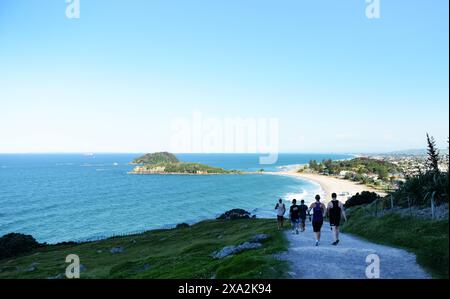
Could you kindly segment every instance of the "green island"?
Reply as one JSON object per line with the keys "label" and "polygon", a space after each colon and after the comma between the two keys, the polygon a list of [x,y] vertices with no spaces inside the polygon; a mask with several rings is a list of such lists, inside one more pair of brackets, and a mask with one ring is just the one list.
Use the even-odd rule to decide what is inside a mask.
{"label": "green island", "polygon": [[198,163],[188,162],[182,162],[178,160],[175,155],[167,152],[161,152],[157,153],[151,153],[137,158],[130,164],[138,164],[129,174],[186,174],[197,175],[220,174],[241,174],[241,171],[231,170],[226,170],[222,168],[210,166]]}

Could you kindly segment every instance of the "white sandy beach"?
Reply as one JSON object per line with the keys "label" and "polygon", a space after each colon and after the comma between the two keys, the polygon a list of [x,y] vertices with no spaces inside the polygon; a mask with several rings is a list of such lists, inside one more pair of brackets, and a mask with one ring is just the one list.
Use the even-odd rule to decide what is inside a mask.
{"label": "white sandy beach", "polygon": [[368,191],[375,192],[382,196],[386,195],[386,194],[378,190],[369,187],[363,184],[357,183],[349,180],[341,179],[335,177],[322,175],[318,174],[308,173],[299,173],[295,170],[291,171],[285,171],[274,173],[272,174],[279,175],[284,175],[296,177],[307,180],[312,181],[319,184],[323,190],[322,194],[320,194],[322,198],[322,202],[327,203],[331,200],[331,195],[333,192],[338,194],[339,199],[344,202],[351,196],[357,193],[361,193],[363,191]]}

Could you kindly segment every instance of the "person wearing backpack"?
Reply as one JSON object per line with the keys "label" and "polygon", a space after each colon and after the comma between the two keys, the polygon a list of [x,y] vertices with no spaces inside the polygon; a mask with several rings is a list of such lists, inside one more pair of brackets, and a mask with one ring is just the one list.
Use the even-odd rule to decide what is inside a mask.
{"label": "person wearing backpack", "polygon": [[346,222],[347,221],[345,212],[343,204],[338,200],[337,199],[337,195],[336,193],[332,193],[332,199],[330,203],[328,204],[327,209],[327,213],[329,218],[331,229],[333,234],[334,242],[331,244],[335,246],[339,243],[339,228],[342,216]]}
{"label": "person wearing backpack", "polygon": [[315,199],[316,201],[310,205],[309,211],[313,211],[312,223],[313,229],[314,232],[316,237],[316,241],[315,246],[319,246],[320,242],[321,234],[321,229],[323,224],[323,220],[326,210],[326,208],[324,204],[320,202],[320,196],[316,194]]}

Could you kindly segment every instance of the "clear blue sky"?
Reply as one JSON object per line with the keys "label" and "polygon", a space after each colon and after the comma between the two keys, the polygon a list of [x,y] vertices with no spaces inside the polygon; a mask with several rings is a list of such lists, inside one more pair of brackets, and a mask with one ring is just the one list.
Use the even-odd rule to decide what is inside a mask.
{"label": "clear blue sky", "polygon": [[446,147],[449,120],[448,1],[381,0],[381,19],[370,20],[365,17],[365,0],[130,0],[124,1],[80,0],[80,19],[66,19],[65,0],[1,0],[0,8],[0,152],[146,152],[168,149],[171,121],[178,117],[190,117],[193,110],[201,111],[205,117],[277,117],[280,125],[280,151],[285,152],[353,152],[424,148],[426,131],[435,136],[440,147]]}

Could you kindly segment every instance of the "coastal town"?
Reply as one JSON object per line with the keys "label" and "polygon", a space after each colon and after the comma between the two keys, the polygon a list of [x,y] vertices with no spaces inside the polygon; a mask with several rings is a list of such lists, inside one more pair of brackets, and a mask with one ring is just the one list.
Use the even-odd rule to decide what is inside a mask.
{"label": "coastal town", "polygon": [[[357,154],[353,159],[338,161],[325,160],[320,162],[313,160],[306,165],[299,167],[298,172],[302,174],[317,174],[334,177],[361,183],[377,190],[388,191],[396,190],[410,177],[416,176],[427,171],[429,162],[426,150],[417,150],[415,151],[409,151],[389,153],[371,154]],[[443,172],[448,172],[449,165],[448,150],[440,150],[440,158],[438,161],[438,169]]]}

